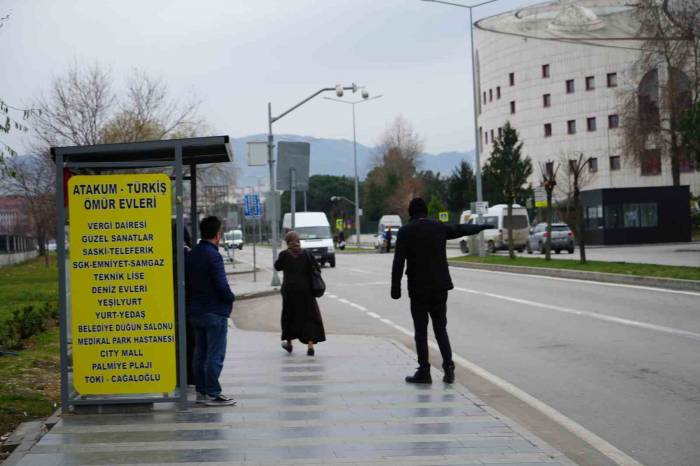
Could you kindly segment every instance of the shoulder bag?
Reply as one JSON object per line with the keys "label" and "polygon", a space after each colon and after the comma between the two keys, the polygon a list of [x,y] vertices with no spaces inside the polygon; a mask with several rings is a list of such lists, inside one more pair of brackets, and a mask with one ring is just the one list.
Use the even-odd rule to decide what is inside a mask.
{"label": "shoulder bag", "polygon": [[305,250],[304,252],[306,256],[309,263],[310,271],[310,285],[311,291],[314,297],[318,298],[322,297],[326,290],[326,286],[321,274],[320,268],[318,266],[315,259],[311,253]]}

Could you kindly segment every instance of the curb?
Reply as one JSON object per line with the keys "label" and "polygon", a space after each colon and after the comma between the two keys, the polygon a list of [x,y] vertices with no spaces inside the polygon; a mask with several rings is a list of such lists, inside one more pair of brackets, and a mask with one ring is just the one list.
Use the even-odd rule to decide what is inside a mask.
{"label": "curb", "polygon": [[279,295],[281,289],[277,288],[269,290],[236,294],[236,301],[245,300],[255,299],[265,297]]}
{"label": "curb", "polygon": [[[61,413],[61,408],[57,408],[52,415],[45,420],[33,421],[24,424],[33,424],[32,428],[22,434],[21,440],[12,451],[12,453],[2,463],[3,466],[16,466],[22,459],[45,434],[49,432],[60,419]],[[15,432],[21,429],[18,427]]]}
{"label": "curb", "polygon": [[700,281],[666,278],[595,272],[561,269],[553,269],[537,267],[471,263],[448,261],[449,265],[453,267],[496,271],[572,279],[610,283],[662,288],[674,290],[700,292]]}

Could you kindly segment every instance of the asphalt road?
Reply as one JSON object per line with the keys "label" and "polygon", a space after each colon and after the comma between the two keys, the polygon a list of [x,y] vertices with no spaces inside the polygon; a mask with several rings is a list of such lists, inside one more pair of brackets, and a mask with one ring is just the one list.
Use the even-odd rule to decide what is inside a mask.
{"label": "asphalt road", "polygon": [[[454,268],[451,273],[456,288],[449,294],[448,328],[455,353],[501,378],[563,414],[642,464],[671,466],[700,465],[700,294],[461,269]],[[320,302],[329,333],[363,333],[393,336],[411,342],[395,328],[413,329],[404,279],[404,296],[399,302],[389,299],[389,278],[392,256],[384,254],[338,254],[336,269],[325,268],[323,274],[328,286],[327,295]],[[499,410],[537,431],[538,423],[532,421],[533,411],[485,384],[472,375],[462,382]],[[279,298],[269,298],[276,302],[261,302],[249,320],[265,321],[271,330],[278,327]],[[562,450],[576,451],[562,434],[561,445],[557,445],[557,427],[542,423],[537,433]],[[581,456],[580,464],[612,464],[602,456]]]}

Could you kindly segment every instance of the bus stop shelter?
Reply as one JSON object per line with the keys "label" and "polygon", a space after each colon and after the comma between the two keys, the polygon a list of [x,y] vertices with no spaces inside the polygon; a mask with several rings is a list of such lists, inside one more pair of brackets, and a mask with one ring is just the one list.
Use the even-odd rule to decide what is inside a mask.
{"label": "bus stop shelter", "polygon": [[[178,402],[185,406],[187,399],[187,380],[185,299],[183,181],[190,182],[190,231],[193,244],[197,237],[197,165],[231,162],[233,158],[228,135],[207,137],[73,147],[52,147],[51,153],[55,163],[57,228],[56,232],[59,279],[61,386],[61,397],[64,410],[83,405],[132,404],[161,402]],[[168,346],[177,361],[164,361],[170,368],[168,376],[175,381],[173,389],[165,391],[139,391],[157,376],[138,370],[158,365],[141,354],[144,348],[155,351],[154,341],[168,341],[163,335],[158,337],[138,334],[155,328],[172,329],[175,344]],[[124,387],[124,393],[99,382],[105,375],[84,375],[88,390],[75,390],[83,382],[76,379],[75,352],[80,349],[81,341],[85,342],[85,354],[104,355],[90,362],[80,360],[86,371],[95,370],[95,374],[111,374],[112,387]],[[155,302],[149,283],[166,284],[172,295],[156,297],[160,303],[173,301],[175,309],[163,309],[166,305],[158,304],[150,310],[122,310],[132,305],[138,308],[139,303]],[[146,321],[150,312],[173,312],[173,326]],[[138,210],[145,220],[149,210],[156,212],[158,221],[120,221]],[[125,254],[117,260],[76,259],[82,254],[101,254],[107,259],[113,254]],[[130,339],[147,342],[141,348],[120,346],[121,341]],[[110,277],[120,281],[126,276],[141,277],[145,282],[110,282]],[[139,272],[139,264],[167,266],[158,270]],[[92,283],[88,280],[71,282],[73,275],[84,277],[100,277],[100,281]],[[120,269],[89,269],[104,264],[119,264]],[[66,232],[68,228],[72,240],[80,239],[66,249]],[[122,337],[110,339],[110,331],[121,330]],[[79,302],[79,294],[86,304],[73,308],[72,302]],[[76,319],[86,318],[86,324],[75,327]],[[100,311],[100,305],[112,305],[114,310]],[[123,320],[120,315],[136,316],[135,320]],[[141,298],[136,289],[152,294]],[[76,233],[81,225],[85,230],[80,237]],[[102,320],[90,321],[90,316],[101,316]],[[156,351],[154,358],[162,358],[162,352]],[[161,258],[148,258],[152,251]],[[170,252],[163,246],[161,242],[170,244]],[[172,223],[173,209],[175,218],[174,233]]]}

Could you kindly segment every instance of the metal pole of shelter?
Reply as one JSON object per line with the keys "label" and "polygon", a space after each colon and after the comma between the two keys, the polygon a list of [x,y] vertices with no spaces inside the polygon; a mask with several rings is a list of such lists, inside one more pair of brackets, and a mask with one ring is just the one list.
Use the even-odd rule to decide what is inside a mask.
{"label": "metal pole of shelter", "polygon": [[183,161],[182,146],[178,144],[175,148],[176,193],[175,203],[176,207],[176,250],[177,258],[176,262],[177,268],[177,302],[178,324],[177,328],[178,356],[178,373],[179,403],[181,411],[187,409],[187,369],[186,336],[185,289],[184,246],[183,205]]}
{"label": "metal pole of shelter", "polygon": [[191,246],[196,245],[198,236],[198,226],[197,203],[197,175],[196,164],[190,164],[190,232]]}
{"label": "metal pole of shelter", "polygon": [[355,178],[354,181],[355,207],[355,224],[356,242],[358,250],[361,246],[361,233],[360,216],[359,209],[360,211],[359,196],[359,186],[357,162],[356,139],[355,105],[353,102],[352,107],[353,131],[353,151],[354,173]]}
{"label": "metal pole of shelter", "polygon": [[290,171],[290,193],[291,215],[291,230],[295,229],[296,204],[296,171],[293,167]]}
{"label": "metal pole of shelter", "polygon": [[59,153],[56,154],[55,166],[56,174],[56,202],[57,224],[56,238],[57,250],[58,280],[59,304],[60,353],[61,369],[61,393],[62,411],[67,412],[69,399],[68,370],[68,333],[67,300],[66,272],[65,263],[66,259],[65,254],[65,228],[64,171],[63,154]]}

